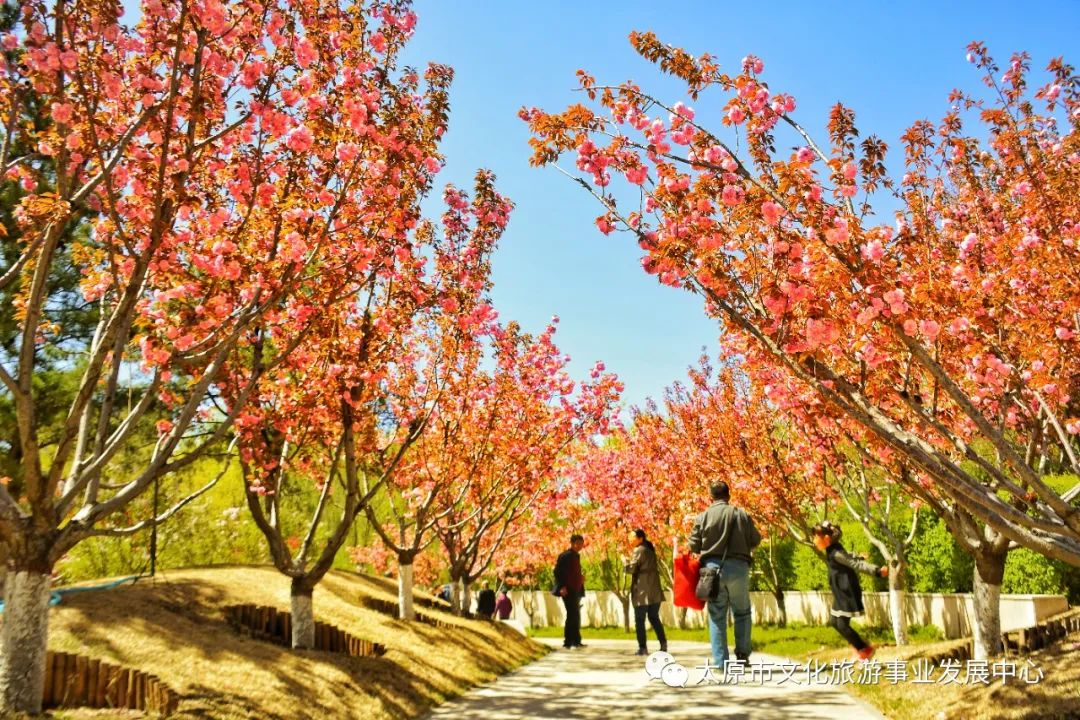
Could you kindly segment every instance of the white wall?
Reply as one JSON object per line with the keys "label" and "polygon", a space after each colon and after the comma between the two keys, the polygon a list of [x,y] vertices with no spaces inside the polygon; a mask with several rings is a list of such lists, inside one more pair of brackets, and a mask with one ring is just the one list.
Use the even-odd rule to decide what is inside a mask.
{"label": "white wall", "polygon": [[[973,613],[971,594],[942,594],[908,593],[907,625],[936,625],[948,639],[970,636]],[[1049,595],[1001,595],[1002,632],[1006,632],[1035,625],[1045,618],[1067,610],[1068,604],[1065,596]],[[561,626],[565,618],[562,600],[545,591],[512,591],[513,617],[526,626]],[[832,595],[826,591],[785,592],[785,603],[789,622],[812,624],[826,624]],[[582,606],[582,625],[587,626],[617,626],[623,624],[623,607],[613,592],[601,591],[587,593]],[[890,624],[888,597],[887,592],[863,592],[866,614],[863,619],[867,624],[886,626]],[[776,602],[771,593],[751,592],[754,623],[774,623],[780,618]],[[686,610],[683,627],[694,628],[705,626],[704,611]],[[672,604],[666,601],[661,607],[661,618],[666,626],[678,626]],[[527,598],[532,604],[532,617],[528,611]],[[632,608],[629,623],[633,624]]]}

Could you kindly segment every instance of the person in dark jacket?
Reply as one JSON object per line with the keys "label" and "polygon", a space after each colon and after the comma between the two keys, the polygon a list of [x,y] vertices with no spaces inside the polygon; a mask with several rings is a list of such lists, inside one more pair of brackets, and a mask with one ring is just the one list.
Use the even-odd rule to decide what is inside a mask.
{"label": "person in dark jacket", "polygon": [[584,647],[580,632],[580,605],[584,595],[585,583],[580,561],[580,552],[584,546],[584,537],[575,533],[571,538],[571,547],[559,555],[554,570],[555,584],[552,591],[554,595],[561,597],[565,606],[566,616],[564,628],[564,647],[568,649]]}
{"label": "person in dark jacket", "polygon": [[478,594],[477,605],[477,614],[484,619],[491,620],[496,610],[496,599],[494,590],[486,583]]}
{"label": "person in dark jacket", "polygon": [[513,606],[512,602],[506,590],[500,590],[496,604],[496,611],[500,620],[508,620],[512,614]]}
{"label": "person in dark jacket", "polygon": [[647,655],[647,639],[645,622],[647,617],[656,635],[661,651],[667,651],[667,642],[664,628],[659,616],[659,609],[664,597],[661,585],[657,555],[653,543],[648,540],[644,529],[634,529],[632,536],[635,548],[631,559],[625,562],[625,572],[631,574],[630,599],[634,607],[636,631],[638,646],[637,655]]}
{"label": "person in dark jacket", "polygon": [[707,602],[711,647],[715,664],[722,669],[728,658],[727,631],[727,617],[729,606],[734,619],[735,653],[738,661],[747,662],[751,651],[751,604],[749,590],[749,571],[753,550],[761,543],[761,536],[749,515],[743,510],[729,504],[730,490],[726,482],[720,481],[709,486],[713,504],[696,518],[690,537],[689,544],[691,552],[701,556],[701,567],[719,567],[722,573],[716,597]]}
{"label": "person in dark jacket", "polygon": [[864,613],[864,608],[858,572],[885,577],[888,573],[888,566],[878,567],[850,555],[840,542],[841,534],[840,528],[824,521],[812,529],[815,547],[825,553],[830,587],[833,595],[833,604],[830,613],[832,626],[852,645],[861,660],[866,660],[873,656],[875,648],[864,641],[851,626],[851,618]]}

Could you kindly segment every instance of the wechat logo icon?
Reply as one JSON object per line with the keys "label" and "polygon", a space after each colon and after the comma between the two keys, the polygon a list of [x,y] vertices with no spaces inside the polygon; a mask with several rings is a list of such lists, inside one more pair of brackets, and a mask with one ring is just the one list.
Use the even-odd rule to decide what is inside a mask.
{"label": "wechat logo icon", "polygon": [[659,679],[670,687],[685,687],[689,674],[685,667],[675,661],[674,657],[670,653],[659,651],[648,656],[645,663],[645,670],[651,681]]}

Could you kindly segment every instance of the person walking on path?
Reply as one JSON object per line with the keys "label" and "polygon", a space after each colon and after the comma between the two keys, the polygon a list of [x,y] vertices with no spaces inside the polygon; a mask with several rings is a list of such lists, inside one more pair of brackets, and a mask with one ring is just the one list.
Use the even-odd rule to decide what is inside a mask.
{"label": "person walking on path", "polygon": [[496,608],[496,599],[494,591],[489,584],[485,584],[482,590],[479,592],[477,602],[477,613],[482,619],[490,620],[493,618]]}
{"label": "person walking on path", "polygon": [[709,486],[713,504],[695,519],[689,542],[691,552],[701,556],[701,566],[719,568],[721,573],[715,597],[708,600],[709,633],[714,663],[722,669],[728,660],[727,627],[727,615],[730,606],[734,619],[735,653],[737,660],[747,662],[751,651],[751,605],[749,591],[749,569],[753,550],[761,543],[761,536],[749,515],[742,509],[729,504],[730,490],[726,482],[720,481]]}
{"label": "person walking on path", "polygon": [[508,620],[512,614],[513,606],[512,602],[506,590],[500,590],[496,605],[496,611],[500,620]]}
{"label": "person walking on path", "polygon": [[625,562],[625,572],[631,574],[630,594],[634,609],[636,632],[638,644],[637,655],[647,655],[646,617],[653,628],[662,651],[667,651],[667,642],[664,628],[659,616],[659,608],[664,598],[661,584],[656,551],[652,542],[648,540],[644,530],[639,528],[633,531],[634,552],[630,560]]}
{"label": "person walking on path", "polygon": [[861,588],[857,572],[888,577],[888,566],[878,567],[850,555],[839,541],[842,535],[840,528],[826,521],[814,526],[812,532],[815,546],[825,554],[829,583],[833,596],[830,623],[855,650],[860,660],[868,660],[875,652],[875,648],[866,642],[851,625],[851,618],[864,613]]}
{"label": "person walking on path", "polygon": [[554,570],[555,584],[552,591],[554,595],[561,597],[565,606],[566,618],[564,628],[564,647],[568,649],[584,647],[580,631],[580,605],[584,594],[585,584],[580,561],[580,552],[584,546],[584,537],[578,533],[571,536],[571,547],[559,555]]}

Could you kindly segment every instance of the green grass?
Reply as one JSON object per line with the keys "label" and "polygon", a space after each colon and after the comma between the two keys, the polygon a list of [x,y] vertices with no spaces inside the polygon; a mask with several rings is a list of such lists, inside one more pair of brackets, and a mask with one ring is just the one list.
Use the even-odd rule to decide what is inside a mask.
{"label": "green grass", "polygon": [[[811,653],[825,649],[844,648],[847,644],[834,628],[823,626],[811,626],[799,624],[790,624],[786,627],[762,624],[752,626],[752,647],[754,651],[767,653],[804,661]],[[636,637],[633,631],[627,632],[621,627],[582,627],[583,639],[615,639],[632,640]],[[664,627],[669,640],[684,641],[709,642],[708,629],[684,629]],[[909,630],[909,641],[916,644],[939,641],[941,637],[939,629],[931,626],[912,626]],[[856,627],[863,637],[874,645],[892,643],[892,632],[888,627]],[[562,638],[563,627],[553,626],[529,629],[530,637]],[[729,626],[728,635],[729,647],[734,645],[733,631]],[[650,631],[650,640],[655,638]]]}

